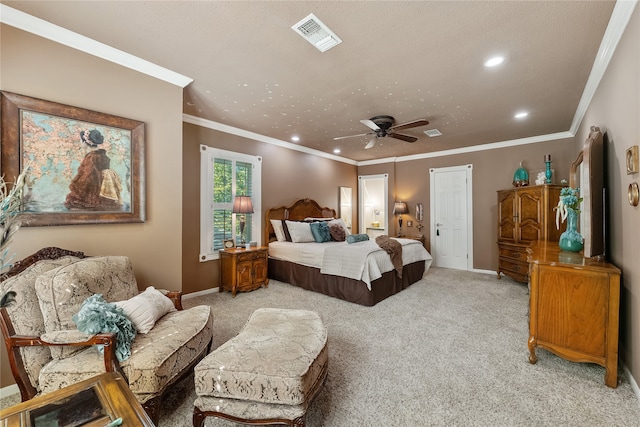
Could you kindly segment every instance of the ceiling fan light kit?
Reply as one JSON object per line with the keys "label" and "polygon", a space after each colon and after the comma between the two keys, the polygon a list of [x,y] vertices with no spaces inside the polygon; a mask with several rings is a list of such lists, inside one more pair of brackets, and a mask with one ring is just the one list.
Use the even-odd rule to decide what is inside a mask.
{"label": "ceiling fan light kit", "polygon": [[370,128],[373,131],[365,134],[350,135],[348,136],[335,137],[334,140],[371,135],[375,135],[364,148],[367,149],[372,148],[376,143],[377,138],[389,137],[412,143],[417,141],[418,138],[408,135],[395,132],[399,130],[428,125],[430,123],[425,119],[419,119],[397,125],[394,126],[395,121],[394,117],[387,115],[381,115],[366,119],[360,120],[361,123]]}

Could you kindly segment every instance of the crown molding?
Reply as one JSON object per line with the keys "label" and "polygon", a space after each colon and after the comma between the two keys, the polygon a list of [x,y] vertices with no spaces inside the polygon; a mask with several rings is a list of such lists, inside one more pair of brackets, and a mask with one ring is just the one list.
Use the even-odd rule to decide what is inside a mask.
{"label": "crown molding", "polygon": [[192,83],[193,79],[152,63],[130,54],[66,29],[3,4],[0,4],[0,22],[5,24],[50,40],[128,68],[183,88]]}
{"label": "crown molding", "polygon": [[578,130],[595,93],[605,73],[610,61],[621,38],[636,6],[638,0],[626,0],[624,1],[616,1],[610,20],[606,29],[584,90],[575,114],[569,131],[576,135]]}
{"label": "crown molding", "polygon": [[497,149],[507,148],[522,145],[531,144],[569,138],[572,138],[576,135],[568,131],[525,138],[472,146],[434,152],[406,156],[385,158],[358,162],[357,166],[363,166],[388,163],[409,161],[460,154]]}
{"label": "crown molding", "polygon": [[249,131],[187,114],[183,114],[183,122],[192,124],[238,136],[297,151],[353,165],[357,165],[356,161],[317,150],[284,141]]}

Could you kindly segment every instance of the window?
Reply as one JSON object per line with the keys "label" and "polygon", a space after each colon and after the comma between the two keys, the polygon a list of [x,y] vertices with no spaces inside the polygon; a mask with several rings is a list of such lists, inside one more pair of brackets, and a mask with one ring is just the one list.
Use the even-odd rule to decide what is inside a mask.
{"label": "window", "polygon": [[218,250],[222,248],[224,239],[233,239],[238,245],[242,239],[240,232],[240,222],[232,212],[233,203],[235,195],[245,195],[251,197],[254,214],[246,214],[246,223],[244,231],[244,237],[246,241],[261,241],[261,157],[212,148],[201,144],[201,215],[200,238],[200,262],[219,258]]}

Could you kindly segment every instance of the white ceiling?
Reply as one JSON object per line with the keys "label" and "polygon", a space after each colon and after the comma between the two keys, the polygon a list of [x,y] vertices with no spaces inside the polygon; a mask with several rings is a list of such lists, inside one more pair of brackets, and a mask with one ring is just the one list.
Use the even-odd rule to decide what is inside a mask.
{"label": "white ceiling", "polygon": [[[616,2],[608,1],[339,1],[1,1],[4,4],[193,79],[184,92],[184,114],[288,142],[293,135],[301,137],[298,145],[329,153],[341,148],[340,156],[357,161],[422,154],[569,132],[582,98]],[[413,144],[390,138],[381,138],[373,149],[363,150],[370,136],[334,141],[334,137],[365,133],[369,130],[359,121],[378,115],[393,115],[397,124],[425,117],[431,124],[401,132],[420,138]],[[312,12],[344,42],[323,54],[290,28]],[[486,69],[482,62],[496,54],[506,57],[502,66]],[[437,128],[444,136],[429,138],[422,132]],[[525,120],[514,119],[514,113],[524,110],[530,113]]]}

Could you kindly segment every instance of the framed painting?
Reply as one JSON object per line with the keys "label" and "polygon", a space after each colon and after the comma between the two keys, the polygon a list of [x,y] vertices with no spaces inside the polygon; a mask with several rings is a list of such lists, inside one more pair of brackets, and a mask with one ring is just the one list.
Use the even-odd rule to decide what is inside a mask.
{"label": "framed painting", "polygon": [[42,226],[105,223],[132,223],[145,221],[145,179],[144,156],[145,126],[142,122],[2,91],[0,95],[1,132],[0,151],[0,172],[8,182],[12,182],[23,170],[27,169],[23,199],[23,210],[26,215],[22,226]]}

